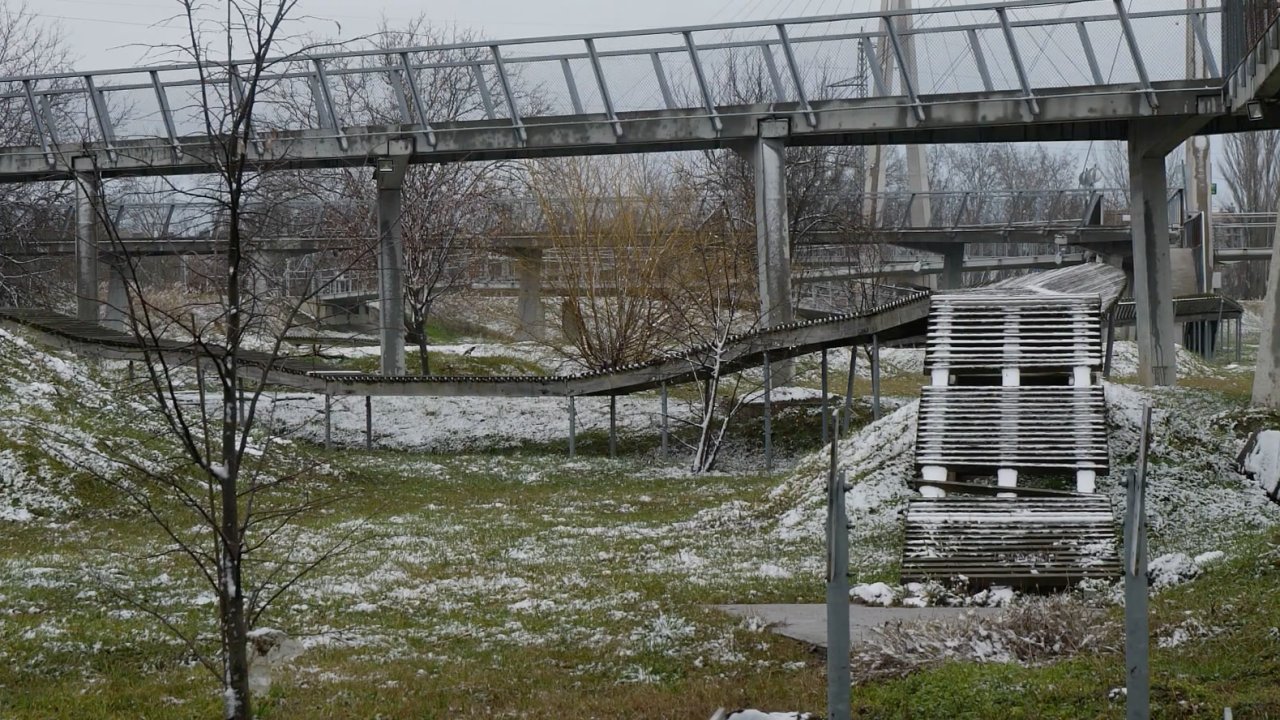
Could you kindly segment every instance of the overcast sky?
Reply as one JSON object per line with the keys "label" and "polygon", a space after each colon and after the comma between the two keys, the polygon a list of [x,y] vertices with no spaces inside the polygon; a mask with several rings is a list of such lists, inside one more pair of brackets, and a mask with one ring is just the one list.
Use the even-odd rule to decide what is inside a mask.
{"label": "overcast sky", "polygon": [[[491,39],[591,32],[844,12],[860,12],[879,7],[879,0],[300,0],[299,12],[315,19],[306,22],[315,33],[348,39],[373,32],[381,15],[395,21],[427,13],[435,24],[472,28]],[[143,58],[146,45],[181,40],[179,24],[162,22],[179,8],[174,0],[28,0],[31,11],[61,26],[77,59],[77,68],[88,69],[131,66]],[[917,5],[934,3],[930,0],[917,1]]]}

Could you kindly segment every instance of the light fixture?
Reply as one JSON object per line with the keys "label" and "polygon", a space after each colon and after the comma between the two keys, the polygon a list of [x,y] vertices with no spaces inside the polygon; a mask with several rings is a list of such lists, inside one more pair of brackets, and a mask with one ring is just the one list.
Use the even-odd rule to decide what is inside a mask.
{"label": "light fixture", "polygon": [[1246,103],[1246,111],[1249,120],[1255,122],[1263,119],[1263,109],[1261,101],[1257,100],[1252,100]]}
{"label": "light fixture", "polygon": [[395,166],[393,160],[386,158],[378,158],[376,166],[376,172],[380,174],[389,174],[395,172]]}

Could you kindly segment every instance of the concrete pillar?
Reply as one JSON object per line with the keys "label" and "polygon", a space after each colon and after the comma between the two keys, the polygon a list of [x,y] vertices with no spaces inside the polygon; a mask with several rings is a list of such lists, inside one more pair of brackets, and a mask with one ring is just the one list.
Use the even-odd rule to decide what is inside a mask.
{"label": "concrete pillar", "polygon": [[966,244],[958,242],[940,246],[939,250],[943,257],[943,271],[939,278],[939,290],[956,290],[964,288],[963,273],[963,268]]}
{"label": "concrete pillar", "polygon": [[759,138],[756,142],[751,155],[755,179],[757,248],[758,252],[759,290],[763,323],[766,327],[790,323],[794,318],[791,293],[791,276],[785,157],[786,139],[789,133],[789,123],[784,120],[766,120],[759,123]]}
{"label": "concrete pillar", "polygon": [[72,159],[75,173],[76,218],[75,254],[77,317],[80,321],[98,324],[100,308],[98,282],[98,259],[99,253],[98,232],[99,218],[97,206],[101,198],[99,180],[95,172],[92,157],[77,157]]}
{"label": "concrete pillar", "polygon": [[1131,130],[1129,141],[1132,233],[1134,265],[1134,293],[1137,315],[1137,339],[1139,359],[1139,382],[1145,385],[1173,386],[1176,382],[1176,356],[1172,277],[1167,204],[1167,180],[1164,153],[1145,146],[1140,138],[1141,125]]}
{"label": "concrete pillar", "polygon": [[546,336],[546,319],[542,293],[543,249],[527,249],[519,251],[516,265],[518,282],[518,311],[521,330],[534,340],[543,340]]}
{"label": "concrete pillar", "polygon": [[[1269,265],[1266,299],[1264,305],[1256,368],[1252,391],[1252,401],[1256,405],[1272,408],[1280,408],[1280,262],[1273,260]],[[1280,224],[1275,231],[1273,243],[1280,243]],[[1237,324],[1237,358],[1240,351],[1240,332]],[[1277,190],[1277,207],[1280,207],[1280,186]]]}
{"label": "concrete pillar", "polygon": [[127,329],[128,297],[125,271],[117,264],[111,264],[109,267],[107,299],[103,314],[103,325],[107,328],[123,332]]}
{"label": "concrete pillar", "polygon": [[[379,311],[379,326],[381,345],[381,373],[385,376],[400,376],[405,374],[405,338],[403,283],[404,255],[401,229],[402,195],[401,190],[407,166],[408,153],[406,148],[392,148],[388,157],[378,159],[375,171],[377,192]],[[394,146],[400,143],[393,142],[388,144]]]}

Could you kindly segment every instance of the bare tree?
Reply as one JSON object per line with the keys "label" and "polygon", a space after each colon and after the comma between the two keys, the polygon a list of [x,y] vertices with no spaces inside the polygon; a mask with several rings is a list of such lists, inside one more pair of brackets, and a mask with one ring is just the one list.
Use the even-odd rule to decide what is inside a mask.
{"label": "bare tree", "polygon": [[[0,186],[0,227],[5,228],[0,238],[0,304],[18,305],[48,293],[54,263],[38,256],[38,241],[55,235],[61,225],[69,188],[65,183],[11,183]],[[68,69],[69,55],[59,28],[48,23],[25,2],[0,3],[0,76],[13,77],[52,73]],[[0,100],[0,142],[9,147],[38,144],[38,129],[26,106],[26,100],[16,92]],[[63,101],[57,96],[50,96],[50,117],[62,132],[68,130],[58,112]],[[49,84],[57,88],[66,82],[54,80]]]}
{"label": "bare tree", "polygon": [[559,262],[557,281],[564,289],[567,336],[571,358],[589,369],[608,369],[647,359],[660,352],[671,317],[664,290],[679,259],[684,232],[690,221],[682,200],[670,194],[660,172],[642,159],[570,159],[540,162],[530,169],[529,190]]}
{"label": "bare tree", "polygon": [[759,327],[754,269],[750,256],[741,250],[751,239],[725,231],[721,227],[686,236],[685,241],[692,249],[681,262],[674,282],[667,285],[667,303],[674,318],[666,338],[688,361],[700,389],[699,396],[688,417],[677,421],[694,429],[692,441],[686,443],[691,450],[690,469],[697,474],[714,470],[732,420],[754,391],[760,390],[760,383],[749,381],[729,353],[735,336]]}
{"label": "bare tree", "polygon": [[[346,535],[321,552],[304,555],[272,546],[295,520],[330,500],[312,496],[300,501],[283,499],[278,491],[292,479],[311,475],[308,463],[275,443],[270,403],[263,401],[269,383],[290,372],[282,351],[287,331],[295,325],[306,296],[290,298],[269,277],[275,270],[262,262],[273,227],[289,212],[259,179],[270,169],[246,154],[268,121],[260,103],[282,67],[313,46],[286,53],[284,28],[299,0],[227,0],[227,20],[210,24],[196,0],[179,0],[186,26],[186,41],[163,49],[186,60],[198,78],[194,95],[204,143],[189,143],[184,151],[208,168],[207,180],[179,184],[165,180],[165,191],[180,201],[212,205],[225,244],[223,257],[210,268],[219,290],[217,299],[166,305],[151,300],[139,272],[139,258],[131,254],[108,203],[103,179],[77,176],[82,192],[89,194],[126,282],[126,306],[113,306],[143,353],[148,393],[167,433],[159,440],[166,448],[181,447],[177,456],[157,464],[129,443],[108,442],[98,449],[133,472],[106,478],[158,528],[169,545],[164,552],[185,558],[217,596],[217,652],[209,652],[199,633],[185,629],[141,598],[122,593],[122,598],[161,621],[222,684],[225,720],[246,720],[253,716],[249,679],[248,634],[274,602],[322,562],[349,547],[355,535]],[[218,45],[237,65],[208,55]],[[237,74],[239,92],[230,92],[232,71]],[[191,365],[197,368],[192,404]]]}

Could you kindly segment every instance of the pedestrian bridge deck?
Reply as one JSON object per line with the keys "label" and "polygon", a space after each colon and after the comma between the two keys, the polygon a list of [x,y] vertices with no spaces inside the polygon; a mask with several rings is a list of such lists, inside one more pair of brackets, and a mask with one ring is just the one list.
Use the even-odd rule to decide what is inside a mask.
{"label": "pedestrian bridge deck", "polygon": [[[872,343],[873,336],[883,342],[922,337],[929,308],[929,293],[923,291],[860,313],[852,313],[747,332],[731,337],[722,348],[704,346],[620,368],[570,375],[490,377],[385,376],[370,374],[325,372],[308,361],[243,350],[236,354],[237,362],[268,374],[269,383],[331,395],[381,396],[475,396],[508,397],[623,395],[668,385],[693,382],[705,377],[712,362],[718,358],[723,374],[833,348]],[[163,339],[141,343],[135,334],[110,329],[44,310],[0,308],[0,321],[19,324],[73,350],[120,359],[180,363],[227,360],[226,348]]]}
{"label": "pedestrian bridge deck", "polygon": [[[1124,2],[1107,3],[1102,13],[1091,0],[1024,0],[752,22],[422,47],[306,53],[270,60],[259,85],[245,161],[260,169],[348,166],[395,154],[419,162],[707,149],[756,141],[764,132],[781,133],[796,145],[940,143],[944,142],[1124,139],[1132,124],[1164,119],[1170,136],[1234,130],[1245,122],[1227,111],[1218,45],[1220,9],[1188,9],[1175,2],[1131,13]],[[74,157],[105,175],[206,173],[218,163],[219,145],[207,132],[200,86],[218,84],[228,91],[213,93],[215,124],[242,100],[248,61],[211,67],[184,64],[0,78],[0,97],[28,129],[12,146],[0,149],[0,183],[66,178],[75,171]],[[442,113],[430,91],[434,82],[462,75],[468,113]],[[745,59],[758,62],[764,82],[760,96],[735,93],[733,83],[719,82]],[[1190,30],[1196,56],[1207,61],[1208,78],[1188,77],[1184,38]]]}

